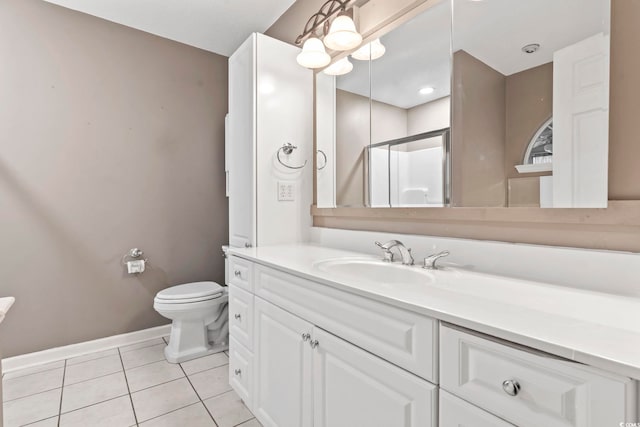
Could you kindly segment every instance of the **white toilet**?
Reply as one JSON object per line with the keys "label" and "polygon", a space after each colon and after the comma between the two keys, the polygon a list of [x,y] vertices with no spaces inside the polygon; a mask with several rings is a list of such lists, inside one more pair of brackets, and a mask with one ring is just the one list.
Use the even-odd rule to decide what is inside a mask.
{"label": "white toilet", "polygon": [[164,352],[168,362],[178,363],[228,349],[228,310],[227,305],[228,297],[227,288],[221,286],[214,282],[194,282],[171,287],[158,292],[154,300],[154,309],[163,316],[173,321],[169,343]]}

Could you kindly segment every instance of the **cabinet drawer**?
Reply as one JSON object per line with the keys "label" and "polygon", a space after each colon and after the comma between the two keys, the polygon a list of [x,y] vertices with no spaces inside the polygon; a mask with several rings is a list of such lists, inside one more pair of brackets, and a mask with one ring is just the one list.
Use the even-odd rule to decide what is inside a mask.
{"label": "cabinet drawer", "polygon": [[255,294],[356,345],[431,382],[437,382],[437,321],[421,315],[386,304],[323,285],[256,264],[254,268]]}
{"label": "cabinet drawer", "polygon": [[251,262],[235,256],[231,256],[229,263],[229,282],[249,292],[253,293],[253,285],[252,281],[253,269],[253,264]]}
{"label": "cabinet drawer", "polygon": [[235,339],[232,336],[229,341],[229,382],[232,387],[244,402],[247,407],[252,411],[252,392],[254,375],[253,372],[253,354]]}
{"label": "cabinet drawer", "polygon": [[513,425],[473,405],[442,390],[439,395],[439,427],[513,427]]}
{"label": "cabinet drawer", "polygon": [[232,284],[229,288],[229,312],[230,336],[245,346],[249,350],[253,350],[253,333],[254,321],[253,317],[254,311],[254,296]]}
{"label": "cabinet drawer", "polygon": [[632,421],[635,416],[635,383],[627,378],[605,373],[595,369],[549,355],[529,351],[476,334],[472,334],[442,325],[440,332],[441,387],[446,390],[518,426],[574,427],[616,426],[623,421]]}

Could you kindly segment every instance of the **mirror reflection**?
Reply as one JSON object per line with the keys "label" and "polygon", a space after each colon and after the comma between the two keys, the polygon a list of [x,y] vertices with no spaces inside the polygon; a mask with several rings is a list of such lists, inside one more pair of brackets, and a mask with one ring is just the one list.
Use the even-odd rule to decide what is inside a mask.
{"label": "mirror reflection", "polygon": [[609,47],[610,0],[540,0],[533,3],[509,0],[451,0],[432,3],[348,58],[353,65],[351,72],[336,77],[320,73],[316,74],[316,106],[318,162],[317,181],[317,206],[424,207],[454,206],[473,207],[607,207]]}

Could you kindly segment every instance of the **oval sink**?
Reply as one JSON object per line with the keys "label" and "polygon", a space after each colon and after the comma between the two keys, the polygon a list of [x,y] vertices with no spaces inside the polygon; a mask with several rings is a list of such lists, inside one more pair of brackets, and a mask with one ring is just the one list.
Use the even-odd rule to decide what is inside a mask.
{"label": "oval sink", "polygon": [[329,259],[315,262],[314,267],[321,271],[351,279],[371,281],[380,283],[397,284],[422,284],[433,281],[433,276],[428,272],[416,266],[406,266],[399,263],[391,263],[365,258],[339,258],[335,259]]}

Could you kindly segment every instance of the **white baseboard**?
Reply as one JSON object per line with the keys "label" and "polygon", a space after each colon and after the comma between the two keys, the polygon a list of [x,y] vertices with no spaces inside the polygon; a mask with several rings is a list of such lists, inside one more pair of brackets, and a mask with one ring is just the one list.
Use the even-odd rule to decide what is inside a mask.
{"label": "white baseboard", "polygon": [[123,346],[169,335],[171,330],[171,324],[98,339],[79,343],[11,357],[2,360],[2,374],[34,366],[100,351]]}

